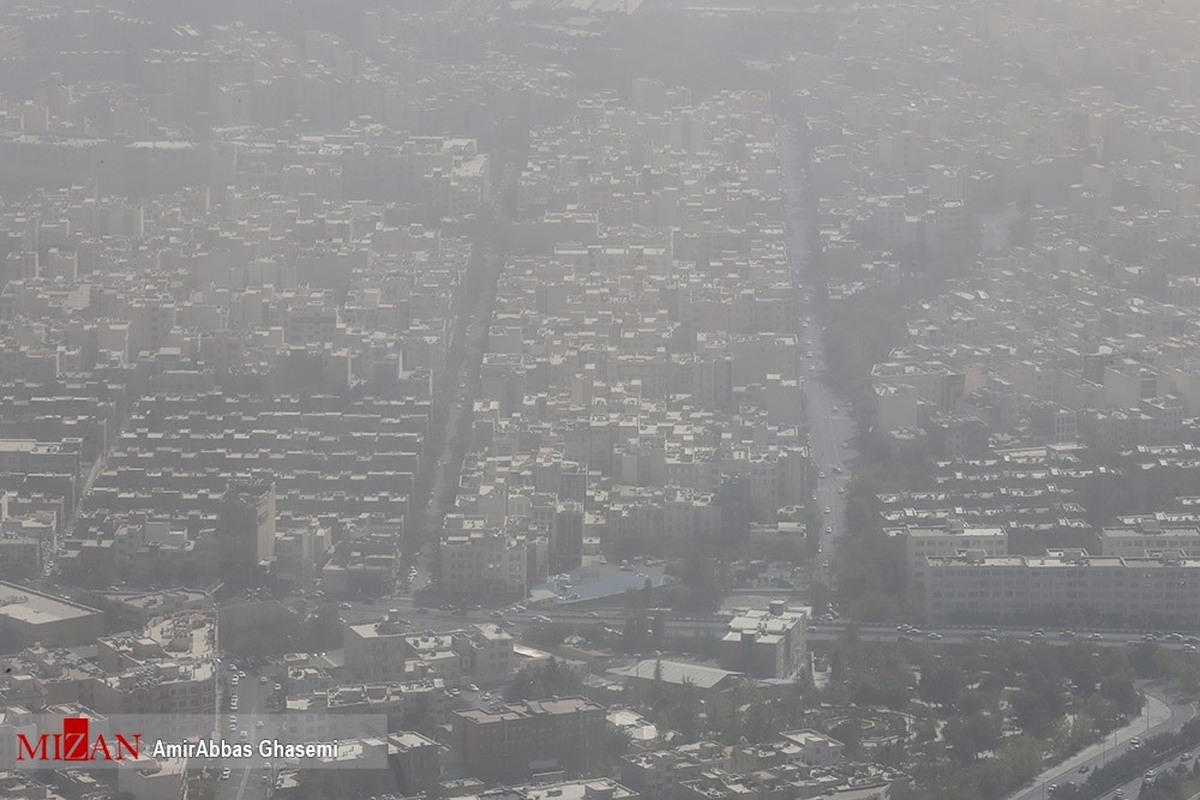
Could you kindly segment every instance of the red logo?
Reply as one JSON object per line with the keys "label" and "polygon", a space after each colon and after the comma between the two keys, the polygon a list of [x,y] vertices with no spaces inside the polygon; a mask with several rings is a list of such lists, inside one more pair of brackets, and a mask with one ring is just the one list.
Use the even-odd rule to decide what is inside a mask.
{"label": "red logo", "polygon": [[111,740],[98,732],[94,737],[89,736],[90,719],[86,718],[64,718],[61,733],[43,733],[32,742],[23,734],[17,734],[17,761],[57,761],[80,762],[103,761],[123,761],[127,758],[138,759],[142,734],[137,733],[128,738],[116,733]]}

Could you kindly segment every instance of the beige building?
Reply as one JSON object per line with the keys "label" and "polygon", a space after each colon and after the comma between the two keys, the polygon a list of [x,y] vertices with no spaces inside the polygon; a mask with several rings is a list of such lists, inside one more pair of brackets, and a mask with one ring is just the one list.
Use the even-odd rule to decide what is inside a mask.
{"label": "beige building", "polygon": [[507,682],[517,670],[516,657],[514,653],[514,640],[507,632],[497,625],[491,624],[481,624],[475,626],[455,642],[456,649],[468,655],[472,679],[481,684]]}
{"label": "beige building", "polygon": [[1099,551],[1102,555],[1137,558],[1144,557],[1149,553],[1158,553],[1182,551],[1189,559],[1200,559],[1200,528],[1192,527],[1165,528],[1152,518],[1141,521],[1136,527],[1115,527],[1102,529],[1098,534],[1099,544]]}
{"label": "beige building", "polygon": [[442,679],[449,686],[457,686],[470,669],[470,660],[468,655],[459,651],[456,647],[456,638],[463,635],[458,632],[443,632],[425,631],[418,633],[409,633],[405,638],[406,651],[414,674],[424,677],[434,677]]}
{"label": "beige building", "polygon": [[216,667],[212,662],[190,663],[166,661],[133,668],[117,673],[94,678],[81,687],[79,701],[103,714],[199,714],[213,711],[216,707]]}
{"label": "beige building", "polygon": [[440,550],[443,587],[447,592],[498,597],[525,597],[528,585],[528,545],[524,539],[493,530],[473,530],[468,532],[450,533],[442,539]]}
{"label": "beige building", "polygon": [[39,643],[49,647],[90,644],[104,634],[103,613],[96,609],[48,594],[44,594],[22,586],[0,582],[0,651],[11,652]]}
{"label": "beige building", "polygon": [[569,773],[585,773],[596,764],[605,733],[605,708],[581,697],[566,697],[547,700],[534,700],[488,709],[468,709],[455,711],[452,717],[454,746],[462,755],[467,773],[486,781],[515,781],[539,772],[563,770]]}
{"label": "beige building", "polygon": [[1044,557],[988,556],[978,552],[927,559],[924,596],[927,621],[936,623],[962,619],[1037,619],[1053,625],[1056,620],[1069,621],[1125,622],[1133,624],[1169,627],[1193,627],[1200,616],[1200,561],[1176,552],[1154,557],[1091,556],[1085,550],[1049,550]]}
{"label": "beige building", "polygon": [[782,601],[772,601],[769,610],[751,610],[740,613],[730,621],[728,631],[719,643],[719,658],[722,669],[741,672],[752,678],[791,678],[804,667],[806,630],[810,614],[808,609],[788,609]]}
{"label": "beige building", "polygon": [[355,625],[348,624],[344,626],[344,663],[347,670],[357,679],[368,682],[401,680],[404,676],[406,663],[408,628],[395,612],[389,612],[387,621]]}
{"label": "beige building", "polygon": [[804,729],[781,732],[778,739],[773,741],[736,747],[732,751],[732,772],[744,773],[776,767],[785,764],[799,764],[811,766],[831,766],[841,763],[844,758],[844,744],[816,730]]}
{"label": "beige building", "polygon": [[1001,527],[970,527],[958,518],[951,518],[939,527],[907,526],[887,531],[888,535],[898,540],[902,546],[910,580],[919,588],[924,582],[927,559],[953,557],[964,550],[981,551],[990,556],[1001,556],[1007,554],[1007,532]]}
{"label": "beige building", "polygon": [[676,787],[680,782],[697,778],[705,769],[729,769],[730,759],[726,756],[724,747],[719,742],[701,741],[665,750],[632,753],[622,757],[620,782],[644,797],[670,799],[675,795]]}

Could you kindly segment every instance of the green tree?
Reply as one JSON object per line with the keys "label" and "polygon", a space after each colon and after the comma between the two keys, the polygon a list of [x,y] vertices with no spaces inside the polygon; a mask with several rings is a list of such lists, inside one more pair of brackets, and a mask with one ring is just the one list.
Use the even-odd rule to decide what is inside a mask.
{"label": "green tree", "polygon": [[643,651],[648,643],[646,632],[647,628],[645,614],[639,610],[627,619],[623,628],[622,647],[626,652],[637,653]]}
{"label": "green tree", "polygon": [[856,759],[862,750],[862,728],[861,721],[857,719],[848,719],[833,727],[829,733],[833,738],[843,743],[845,756],[849,759]]}
{"label": "green tree", "polygon": [[813,610],[813,614],[817,617],[819,617],[828,611],[833,600],[833,593],[829,586],[820,578],[814,578],[810,584],[809,589],[809,603]]}
{"label": "green tree", "polygon": [[666,636],[666,622],[663,613],[658,613],[653,616],[650,626],[652,647],[660,648],[665,644]]}
{"label": "green tree", "polygon": [[918,690],[921,698],[927,702],[946,707],[954,705],[962,688],[963,680],[962,670],[957,664],[946,659],[938,659],[932,665],[922,669]]}

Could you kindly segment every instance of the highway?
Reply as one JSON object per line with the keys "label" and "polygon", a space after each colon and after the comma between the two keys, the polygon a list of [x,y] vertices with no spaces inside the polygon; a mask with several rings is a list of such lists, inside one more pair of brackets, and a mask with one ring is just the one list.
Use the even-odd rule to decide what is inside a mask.
{"label": "highway", "polygon": [[[1145,738],[1164,733],[1177,731],[1197,715],[1195,707],[1186,701],[1169,696],[1161,690],[1143,686],[1147,699],[1147,706],[1142,715],[1128,725],[1109,734],[1103,741],[1090,746],[1061,763],[1049,768],[1020,790],[1009,795],[1005,800],[1049,800],[1055,786],[1086,781],[1091,772],[1131,748],[1136,737]],[[1144,777],[1139,774],[1136,778],[1104,795],[1110,797],[1137,798]],[[1160,768],[1180,763],[1179,756],[1174,754],[1160,762]],[[1190,752],[1186,764],[1190,769],[1192,761]]]}
{"label": "highway", "polygon": [[[1032,629],[1012,626],[1005,627],[946,625],[927,630],[901,631],[893,624],[852,623],[844,621],[812,621],[806,635],[810,642],[833,642],[854,624],[860,641],[936,646],[959,645],[985,637],[1064,645],[1080,641],[1103,647],[1131,647],[1144,641],[1147,631],[1081,628],[1062,635],[1065,631],[1047,629],[1038,634]],[[389,609],[395,609],[417,629],[450,630],[474,623],[490,622],[503,625],[516,636],[542,618],[557,624],[605,624],[619,630],[629,617],[629,612],[620,608],[567,608],[551,605],[527,607],[525,611],[477,609],[468,609],[464,615],[442,608],[427,608],[422,612],[412,598],[402,596],[364,603],[352,603],[340,613],[343,618],[352,622],[365,622],[383,619]],[[718,633],[726,630],[728,617],[719,615],[697,616],[667,613],[665,621],[668,633],[677,637],[707,632]],[[1154,632],[1158,644],[1169,649],[1189,652],[1198,646],[1182,637],[1178,640],[1167,639],[1171,631]]]}

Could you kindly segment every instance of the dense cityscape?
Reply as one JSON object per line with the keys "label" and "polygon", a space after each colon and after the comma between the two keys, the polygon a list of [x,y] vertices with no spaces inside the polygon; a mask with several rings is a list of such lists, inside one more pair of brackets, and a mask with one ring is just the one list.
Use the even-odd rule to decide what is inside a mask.
{"label": "dense cityscape", "polygon": [[1200,1],[1044,0],[889,3],[788,0],[73,0],[0,3],[0,797],[18,800],[956,800],[1200,800],[1200,138]]}

